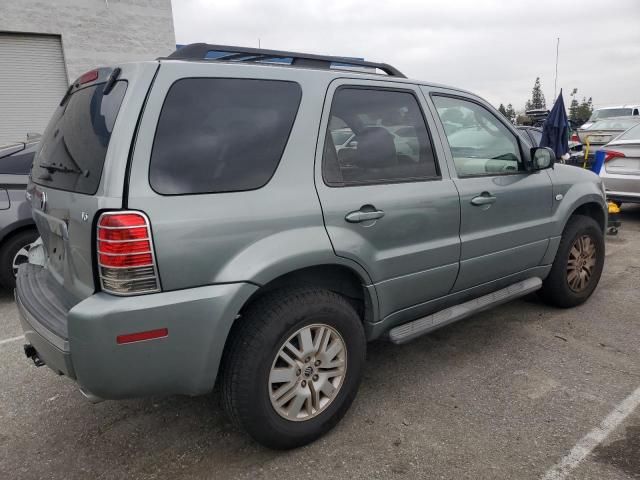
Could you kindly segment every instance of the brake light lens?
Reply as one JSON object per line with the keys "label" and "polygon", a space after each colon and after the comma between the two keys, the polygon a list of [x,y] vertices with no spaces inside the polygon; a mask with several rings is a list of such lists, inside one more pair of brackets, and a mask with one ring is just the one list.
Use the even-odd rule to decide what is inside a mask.
{"label": "brake light lens", "polygon": [[97,250],[99,275],[103,291],[117,295],[133,295],[160,291],[160,286],[154,254],[150,224],[148,218],[142,212],[128,211],[104,212],[98,220],[97,231]]}
{"label": "brake light lens", "polygon": [[91,70],[81,75],[78,79],[76,83],[79,85],[81,85],[94,81],[98,78],[99,74],[98,70]]}
{"label": "brake light lens", "polygon": [[579,136],[575,133],[573,135],[572,133],[571,140],[573,142],[580,142]]}
{"label": "brake light lens", "polygon": [[605,156],[604,161],[605,163],[615,158],[624,158],[625,154],[621,152],[609,150],[605,151]]}

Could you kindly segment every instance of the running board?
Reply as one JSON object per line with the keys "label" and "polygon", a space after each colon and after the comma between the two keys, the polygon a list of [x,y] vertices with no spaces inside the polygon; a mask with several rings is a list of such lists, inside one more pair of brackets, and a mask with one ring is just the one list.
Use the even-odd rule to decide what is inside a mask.
{"label": "running board", "polygon": [[445,325],[462,319],[484,310],[489,309],[517,298],[524,296],[541,288],[542,280],[536,277],[532,277],[491,293],[421,318],[392,328],[389,332],[389,338],[393,343],[402,344],[421,336]]}

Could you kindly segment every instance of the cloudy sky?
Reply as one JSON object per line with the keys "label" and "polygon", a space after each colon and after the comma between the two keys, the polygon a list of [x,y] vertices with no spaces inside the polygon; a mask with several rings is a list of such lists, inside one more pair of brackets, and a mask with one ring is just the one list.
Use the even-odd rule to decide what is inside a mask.
{"label": "cloudy sky", "polygon": [[172,0],[177,43],[205,42],[230,45],[257,46],[259,38],[263,48],[279,49],[365,58],[390,63],[410,77],[457,86],[477,93],[496,105],[512,103],[517,110],[522,109],[536,77],[540,77],[548,105],[553,101],[556,39],[560,37],[558,89],[564,88],[565,100],[573,88],[577,88],[579,96],[592,96],[595,106],[640,102],[640,0],[520,0],[390,0],[386,1],[318,0]]}

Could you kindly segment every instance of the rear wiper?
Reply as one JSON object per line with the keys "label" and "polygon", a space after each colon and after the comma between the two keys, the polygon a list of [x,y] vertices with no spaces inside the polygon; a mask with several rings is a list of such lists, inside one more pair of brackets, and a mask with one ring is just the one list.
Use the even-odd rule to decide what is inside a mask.
{"label": "rear wiper", "polygon": [[38,166],[45,169],[50,173],[58,172],[65,173],[72,173],[81,174],[87,177],[90,171],[83,171],[79,169],[71,168],[65,166],[46,163],[40,163]]}

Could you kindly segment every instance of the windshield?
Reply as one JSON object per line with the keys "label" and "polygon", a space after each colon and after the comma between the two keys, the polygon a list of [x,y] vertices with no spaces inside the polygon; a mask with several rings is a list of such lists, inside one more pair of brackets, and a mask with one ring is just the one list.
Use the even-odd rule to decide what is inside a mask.
{"label": "windshield", "polygon": [[62,106],[58,107],[41,140],[41,147],[34,161],[32,176],[34,182],[52,188],[86,194],[95,194],[99,184],[108,146],[115,121],[127,88],[127,81],[117,81],[112,89],[106,96],[103,92],[105,83],[94,84],[74,92]]}
{"label": "windshield", "polygon": [[629,129],[619,136],[616,140],[640,140],[640,122],[633,127]]}
{"label": "windshield", "polygon": [[613,117],[626,116],[632,116],[632,108],[609,108],[607,109],[600,109],[594,111],[588,121],[595,121],[601,119]]}
{"label": "windshield", "polygon": [[616,118],[608,120],[602,120],[594,123],[590,130],[618,130],[622,131],[626,130],[639,123],[639,119],[625,119]]}

